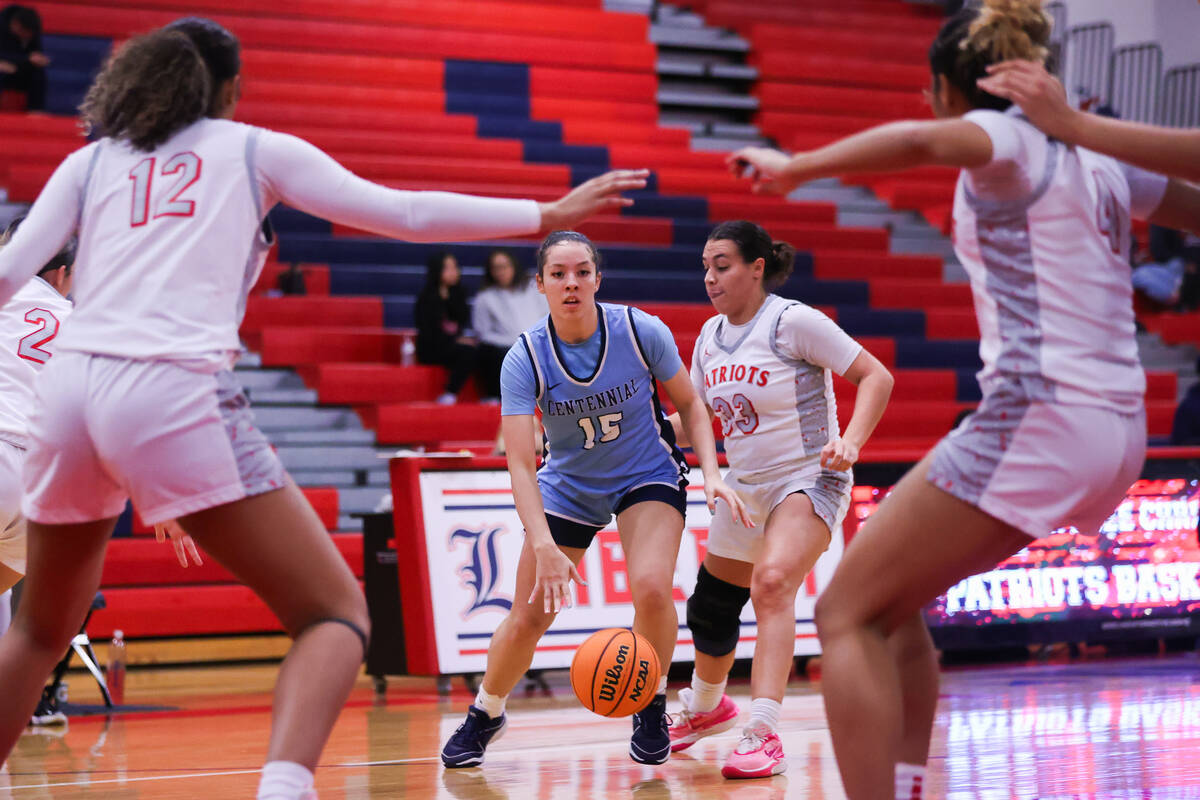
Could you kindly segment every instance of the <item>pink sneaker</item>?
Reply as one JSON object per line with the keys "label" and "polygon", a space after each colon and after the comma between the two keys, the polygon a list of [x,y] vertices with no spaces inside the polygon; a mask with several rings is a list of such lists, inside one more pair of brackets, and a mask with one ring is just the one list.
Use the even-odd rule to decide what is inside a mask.
{"label": "pink sneaker", "polygon": [[777,734],[764,727],[753,729],[748,727],[743,730],[743,735],[736,748],[730,755],[722,768],[722,775],[726,778],[750,778],[769,777],[786,771],[787,763],[780,740]]}
{"label": "pink sneaker", "polygon": [[735,725],[739,710],[737,706],[727,695],[723,695],[716,708],[707,712],[692,712],[688,710],[693,694],[690,688],[680,689],[679,696],[683,709],[673,716],[674,721],[669,730],[672,752],[677,752],[689,747],[701,738],[726,731]]}

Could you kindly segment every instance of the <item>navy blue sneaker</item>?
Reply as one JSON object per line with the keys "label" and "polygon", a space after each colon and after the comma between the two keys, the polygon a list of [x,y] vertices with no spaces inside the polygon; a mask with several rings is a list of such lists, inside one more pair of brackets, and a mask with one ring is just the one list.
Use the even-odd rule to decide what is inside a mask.
{"label": "navy blue sneaker", "polygon": [[483,763],[484,752],[489,743],[500,736],[506,727],[507,719],[505,713],[494,719],[474,705],[470,705],[466,718],[446,743],[441,752],[441,760],[446,768],[460,768],[478,766]]}
{"label": "navy blue sneaker", "polygon": [[666,712],[666,694],[657,694],[644,710],[633,715],[633,732],[630,743],[630,758],[639,763],[653,765],[665,763],[669,759],[671,746],[669,731],[669,722]]}

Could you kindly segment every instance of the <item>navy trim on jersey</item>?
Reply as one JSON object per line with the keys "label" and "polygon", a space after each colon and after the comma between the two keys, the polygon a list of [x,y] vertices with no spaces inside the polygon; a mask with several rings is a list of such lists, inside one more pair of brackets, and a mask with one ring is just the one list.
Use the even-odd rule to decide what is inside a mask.
{"label": "navy trim on jersey", "polygon": [[535,382],[535,400],[540,401],[543,395],[544,387],[539,372],[538,365],[527,334],[523,333],[520,338],[525,350],[526,354],[530,361]]}
{"label": "navy trim on jersey", "polygon": [[634,343],[637,350],[641,357],[644,364],[653,376],[653,370],[650,365],[650,360],[639,337],[634,320],[632,306],[626,306],[626,312],[629,326]]}
{"label": "navy trim on jersey", "polygon": [[565,375],[574,382],[581,385],[590,385],[600,372],[604,364],[608,347],[608,330],[607,317],[603,308],[597,303],[596,308],[601,337],[600,352],[595,365],[590,375],[585,378],[581,378],[572,373],[563,356],[559,346],[559,341],[551,315],[547,320],[549,336],[554,354],[559,365]]}

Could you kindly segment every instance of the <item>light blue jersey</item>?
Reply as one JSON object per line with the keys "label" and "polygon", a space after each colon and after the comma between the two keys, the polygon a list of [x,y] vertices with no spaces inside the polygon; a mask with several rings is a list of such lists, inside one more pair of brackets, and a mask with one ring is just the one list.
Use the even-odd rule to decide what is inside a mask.
{"label": "light blue jersey", "polygon": [[501,374],[503,415],[531,414],[540,409],[547,440],[547,455],[538,476],[547,512],[583,524],[606,525],[626,493],[656,483],[679,489],[687,468],[658,400],[654,379],[668,380],[683,367],[671,333],[659,319],[627,306],[599,304],[599,330],[587,341],[573,345],[558,339],[549,316],[521,336],[507,355]]}

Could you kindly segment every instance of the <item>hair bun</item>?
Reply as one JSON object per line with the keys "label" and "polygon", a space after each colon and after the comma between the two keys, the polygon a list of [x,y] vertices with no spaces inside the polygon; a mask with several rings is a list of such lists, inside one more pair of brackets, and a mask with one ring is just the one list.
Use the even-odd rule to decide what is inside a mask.
{"label": "hair bun", "polygon": [[1043,9],[1041,0],[984,0],[977,16],[970,25],[968,35],[963,44],[963,48],[986,54],[991,62],[1014,59],[1029,60],[1043,63],[1048,55],[1048,44],[1053,22]]}
{"label": "hair bun", "polygon": [[793,270],[796,253],[795,248],[787,242],[781,241],[772,241],[772,268],[766,271],[769,276],[770,288],[774,288],[785,283]]}

